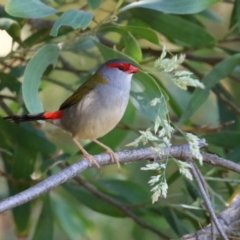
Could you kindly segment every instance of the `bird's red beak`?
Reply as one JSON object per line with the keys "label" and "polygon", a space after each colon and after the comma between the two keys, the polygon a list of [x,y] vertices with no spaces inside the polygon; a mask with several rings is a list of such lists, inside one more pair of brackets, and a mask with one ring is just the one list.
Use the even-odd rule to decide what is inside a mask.
{"label": "bird's red beak", "polygon": [[135,73],[140,71],[141,70],[137,67],[133,65],[130,65],[128,71],[129,74]]}

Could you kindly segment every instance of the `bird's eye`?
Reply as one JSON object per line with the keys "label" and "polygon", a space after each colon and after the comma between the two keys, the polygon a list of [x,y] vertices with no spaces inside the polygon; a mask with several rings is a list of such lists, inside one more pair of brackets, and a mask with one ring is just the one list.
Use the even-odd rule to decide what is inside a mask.
{"label": "bird's eye", "polygon": [[122,71],[124,70],[124,67],[123,66],[119,66],[118,69]]}

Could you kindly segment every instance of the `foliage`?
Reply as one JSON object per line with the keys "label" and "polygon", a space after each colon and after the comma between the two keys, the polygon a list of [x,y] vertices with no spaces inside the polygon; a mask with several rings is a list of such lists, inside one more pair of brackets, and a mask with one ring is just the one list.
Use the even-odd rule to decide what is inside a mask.
{"label": "foliage", "polygon": [[[187,140],[192,142],[191,149],[201,162],[201,155],[196,146],[196,135],[206,138],[209,145],[206,151],[213,152],[238,163],[240,154],[239,139],[239,65],[240,61],[239,48],[239,32],[240,26],[239,1],[199,0],[143,0],[139,1],[115,0],[90,0],[86,1],[54,0],[49,1],[31,0],[10,0],[4,2],[5,10],[0,7],[0,29],[4,30],[12,37],[13,45],[12,50],[5,56],[0,57],[0,115],[31,113],[57,109],[61,103],[68,96],[94,72],[99,64],[109,59],[120,58],[128,59],[142,68],[142,72],[136,74],[132,82],[131,100],[121,123],[111,132],[100,140],[113,149],[125,149],[127,144],[134,146],[144,144],[152,147],[157,151],[164,146],[170,146],[169,139],[175,128],[170,144],[177,144]],[[123,166],[119,173],[115,165],[101,170],[91,169],[84,173],[81,181],[70,181],[33,202],[29,202],[12,210],[15,234],[19,237],[27,236],[31,239],[140,239],[178,238],[187,233],[195,231],[208,223],[208,215],[202,205],[200,195],[189,171],[189,165],[170,158],[164,163],[150,163],[144,167],[142,163]],[[48,124],[36,123],[27,123],[16,125],[0,119],[0,155],[2,164],[0,172],[6,181],[0,182],[4,186],[0,192],[2,199],[20,192],[61,169],[65,164],[74,162],[82,157],[68,135]],[[218,211],[222,210],[226,203],[237,190],[236,183],[228,181],[238,176],[223,169],[199,165],[204,175],[227,181],[208,181],[213,208]],[[157,229],[159,235],[152,229],[137,223],[131,216],[106,200],[95,195],[84,185],[84,181],[91,183],[99,191],[130,211],[135,217]],[[101,148],[90,142],[85,142],[85,148],[93,154],[102,152]],[[10,239],[5,230],[1,228],[0,237]],[[152,141],[158,140],[162,141],[152,146]],[[154,193],[152,205],[151,196],[151,188]],[[158,199],[159,195],[167,198]],[[180,63],[182,68],[176,68]]]}

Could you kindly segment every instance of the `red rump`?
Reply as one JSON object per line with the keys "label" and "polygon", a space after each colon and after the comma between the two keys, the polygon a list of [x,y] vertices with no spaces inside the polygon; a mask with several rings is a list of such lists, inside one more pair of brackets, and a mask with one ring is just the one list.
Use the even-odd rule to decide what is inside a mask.
{"label": "red rump", "polygon": [[61,118],[63,114],[62,111],[58,110],[60,111],[49,112],[45,112],[43,113],[43,117],[46,119],[57,119]]}

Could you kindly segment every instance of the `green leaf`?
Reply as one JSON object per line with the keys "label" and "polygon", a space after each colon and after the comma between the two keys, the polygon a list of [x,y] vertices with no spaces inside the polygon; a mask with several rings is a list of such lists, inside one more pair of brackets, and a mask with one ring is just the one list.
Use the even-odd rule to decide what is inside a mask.
{"label": "green leaf", "polygon": [[137,65],[138,65],[136,61],[135,61],[131,58],[125,54],[121,52],[114,50],[100,43],[94,39],[93,38],[94,43],[97,47],[101,53],[105,61],[106,61],[116,58],[125,59],[132,62]]}
{"label": "green leaf", "polygon": [[[232,111],[227,104],[219,98],[217,98],[217,102],[219,115],[219,122],[221,123],[225,123],[231,121],[235,122],[234,123],[228,126],[226,126],[224,127],[224,131],[233,131],[238,129],[239,121],[239,119],[235,112]],[[229,100],[234,102],[234,100],[230,93],[225,88],[222,84],[217,84],[214,88],[216,92],[217,90],[219,95],[220,94]]]}
{"label": "green leaf", "polygon": [[13,39],[14,40],[18,42],[21,42],[20,37],[20,27],[17,21],[14,20],[9,18],[0,18],[0,28],[1,30],[5,30]]}
{"label": "green leaf", "polygon": [[[133,81],[132,85],[131,98],[132,101],[134,106],[146,117],[150,120],[154,122],[155,121],[157,116],[160,116],[160,118],[165,119],[166,117],[166,113],[168,112],[165,104],[165,101],[162,99],[166,97],[163,95],[161,90],[154,78],[153,78],[149,75],[143,72],[139,72],[133,76]],[[150,103],[154,98],[159,98],[161,99],[159,103],[155,106],[151,106]]]}
{"label": "green leaf", "polygon": [[[29,170],[31,171],[33,165],[31,159],[33,155],[31,150],[27,151],[20,147],[20,143],[17,147],[18,142],[15,138],[15,144],[8,139],[3,133],[5,129],[4,125],[1,124],[1,132],[2,136],[0,139],[0,146],[10,145],[8,147],[9,153],[5,153],[1,154],[2,159],[4,163],[4,167],[6,172],[11,176],[11,179],[7,178],[7,180],[9,195],[12,196],[30,187],[30,177]],[[28,235],[30,224],[31,206],[31,202],[26,203],[13,209],[12,210],[13,217],[15,226],[15,230],[18,237],[23,237]],[[16,172],[17,163],[20,165]],[[11,180],[14,179],[14,181]]]}
{"label": "green leaf", "polygon": [[13,92],[18,93],[19,93],[19,92],[21,85],[20,83],[16,78],[9,74],[8,73],[0,72],[0,90],[1,90],[6,87]]}
{"label": "green leaf", "polygon": [[138,43],[131,33],[127,33],[123,35],[123,37],[125,45],[124,53],[125,53],[134,59],[139,62],[142,60],[142,52],[140,47]]}
{"label": "green leaf", "polygon": [[0,142],[2,145],[1,141],[5,141],[13,148],[16,146],[20,146],[18,147],[26,150],[26,152],[30,152],[30,150],[38,151],[44,154],[51,154],[55,151],[55,147],[41,132],[34,129],[30,128],[28,124],[22,124],[20,125],[14,124],[0,118],[1,134]]}
{"label": "green leaf", "polygon": [[[23,205],[17,207],[12,210],[13,215],[15,224],[15,226],[17,233],[18,237],[23,237],[27,235],[28,235],[30,219],[31,211],[31,205],[28,201],[28,203],[22,204]],[[13,195],[17,193],[18,192],[11,192],[11,196],[13,193]]]}
{"label": "green leaf", "polygon": [[212,133],[205,135],[203,135],[203,138],[205,138],[207,142],[220,147],[228,148],[233,149],[239,147],[240,138],[240,134],[239,132],[227,131],[221,131],[223,132]]}
{"label": "green leaf", "polygon": [[168,13],[181,14],[190,14],[200,12],[207,8],[213,4],[218,2],[221,0],[190,0],[192,1],[186,0],[140,0],[142,1],[135,2],[127,5],[120,9],[120,11],[125,11],[134,8],[146,8],[153,9],[159,11]]}
{"label": "green leaf", "polygon": [[181,221],[180,220],[175,212],[175,211],[170,208],[166,207],[161,207],[160,211],[161,213],[165,218],[174,231],[178,234],[179,237],[185,235],[183,234],[187,234],[188,232],[184,225],[186,225]]}
{"label": "green leaf", "polygon": [[43,108],[40,100],[38,94],[38,89],[40,84],[41,78],[44,72],[49,65],[51,65],[55,66],[57,62],[60,51],[59,47],[53,44],[49,44],[44,46],[32,57],[25,70],[24,75],[24,80],[22,85],[23,97],[25,103],[27,108],[30,113],[35,113],[42,112]]}
{"label": "green leaf", "polygon": [[127,26],[121,26],[120,29],[130,32],[137,38],[142,38],[147,40],[157,45],[159,45],[159,40],[157,34],[152,29],[144,27]]}
{"label": "green leaf", "polygon": [[6,12],[11,15],[16,17],[27,18],[40,18],[57,13],[59,11],[55,9],[46,5],[42,2],[39,0],[9,0],[5,8]]}
{"label": "green leaf", "polygon": [[116,27],[109,25],[111,26],[105,27],[104,27],[99,31],[110,31],[117,32],[122,36],[124,43],[124,45],[125,47],[123,52],[130,57],[136,60],[137,61],[141,61],[142,59],[142,52],[140,47],[134,36],[128,31],[120,27]]}
{"label": "green leaf", "polygon": [[238,0],[236,0],[235,5],[236,3],[236,14],[237,20],[238,32],[240,32],[240,1]]}
{"label": "green leaf", "polygon": [[86,234],[87,225],[86,222],[88,223],[84,214],[82,213],[77,205],[78,203],[76,200],[73,205],[73,201],[76,199],[70,198],[70,200],[68,195],[67,197],[65,192],[64,194],[64,199],[63,197],[58,195],[54,195],[52,198],[52,207],[54,215],[54,218],[60,226],[68,236],[68,238],[64,237],[63,235],[62,239],[70,239],[72,240],[79,239],[75,237],[77,236],[81,236],[80,239],[87,239]]}
{"label": "green leaf", "polygon": [[63,45],[63,50],[66,51],[70,51],[79,52],[83,51],[84,52],[89,49],[95,46],[95,44],[92,37],[87,36],[83,36],[78,38],[72,42],[68,42]]}
{"label": "green leaf", "polygon": [[92,9],[96,9],[100,6],[101,2],[101,0],[88,0],[88,6]]}
{"label": "green leaf", "polygon": [[231,161],[238,162],[239,164],[240,160],[240,148],[239,146],[234,149],[228,154],[227,153],[226,159],[233,160]]}
{"label": "green leaf", "polygon": [[77,29],[79,28],[84,29],[88,26],[92,19],[94,15],[95,14],[86,11],[74,9],[71,9],[62,14],[54,24],[50,33],[50,35],[55,36],[57,36],[59,28],[62,26],[69,26],[73,28],[73,29]]}
{"label": "green leaf", "polygon": [[41,240],[46,239],[50,240],[53,239],[53,219],[52,210],[50,197],[48,193],[47,195],[46,193],[42,208],[41,213],[38,220],[34,234],[33,238],[31,239],[36,240]]}
{"label": "green leaf", "polygon": [[108,194],[114,196],[116,200],[117,199],[122,202],[136,204],[149,201],[151,197],[150,193],[148,189],[147,190],[140,185],[127,180],[107,179],[103,179],[105,180],[101,180],[96,183],[98,188]]}
{"label": "green leaf", "polygon": [[63,187],[74,197],[80,202],[87,206],[89,208],[97,212],[99,212],[110,216],[119,217],[125,217],[125,214],[121,211],[112,205],[108,203],[104,200],[97,197],[88,191],[84,189],[80,186],[76,184],[70,183],[72,184],[68,183],[67,184],[63,184]]}
{"label": "green leaf", "polygon": [[238,28],[238,32],[240,32],[240,15],[239,17],[240,11],[240,1],[238,0],[236,0],[234,3],[234,5],[231,16],[230,25],[231,28],[235,27],[236,24]]}
{"label": "green leaf", "polygon": [[211,71],[204,77],[202,82],[204,83],[205,87],[206,88],[202,90],[200,89],[196,89],[193,94],[182,116],[181,115],[180,123],[184,122],[192,116],[202,105],[206,100],[209,95],[211,88],[217,83],[229,75],[240,62],[240,54],[236,54],[234,55],[229,57],[225,59],[213,67]]}
{"label": "green leaf", "polygon": [[167,37],[171,41],[179,45],[183,45],[185,47],[193,47],[208,46],[213,44],[215,40],[207,31],[200,26],[190,21],[186,20],[179,16],[160,13],[156,10],[144,9],[139,9],[137,10],[131,11],[135,17],[135,18],[139,18],[146,22],[151,28],[159,32]]}
{"label": "green leaf", "polygon": [[124,32],[130,32],[134,37],[139,38],[145,39],[155,44],[159,45],[159,40],[157,34],[152,29],[144,27],[130,26],[125,26],[115,25],[105,24],[107,25],[103,25],[99,30],[101,32],[118,32],[121,34]]}

